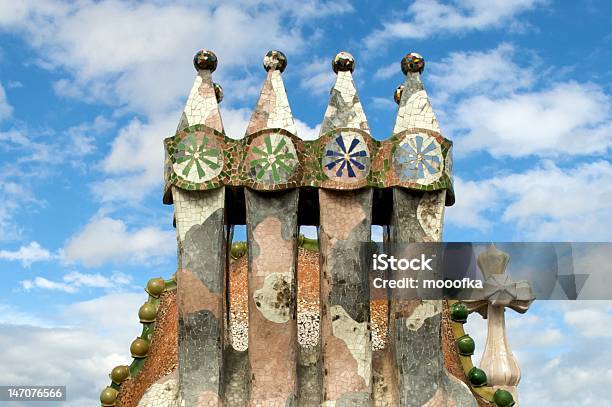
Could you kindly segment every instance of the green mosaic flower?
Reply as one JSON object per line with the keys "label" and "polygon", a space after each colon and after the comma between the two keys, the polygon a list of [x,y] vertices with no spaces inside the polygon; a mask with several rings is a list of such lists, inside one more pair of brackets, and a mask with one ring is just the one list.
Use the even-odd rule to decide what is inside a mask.
{"label": "green mosaic flower", "polygon": [[221,150],[215,141],[200,133],[190,133],[178,143],[176,152],[174,155],[173,171],[181,178],[188,181],[196,183],[200,183],[208,181],[219,175],[223,166],[223,158]]}
{"label": "green mosaic flower", "polygon": [[260,182],[270,184],[287,182],[292,175],[298,162],[296,151],[290,138],[281,134],[267,134],[254,139],[249,151],[250,162],[249,165],[249,173],[252,178]]}

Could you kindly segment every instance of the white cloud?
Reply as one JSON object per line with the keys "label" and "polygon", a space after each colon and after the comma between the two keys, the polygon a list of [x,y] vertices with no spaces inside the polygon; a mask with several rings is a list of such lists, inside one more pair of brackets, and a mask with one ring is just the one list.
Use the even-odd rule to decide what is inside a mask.
{"label": "white cloud", "polygon": [[163,139],[173,135],[180,116],[176,111],[172,113],[157,116],[149,122],[145,123],[138,119],[134,119],[124,127],[120,129],[111,147],[111,151],[101,163],[101,169],[108,177],[102,181],[96,182],[91,185],[92,192],[97,199],[103,202],[121,201],[138,202],[155,187],[160,187],[160,195],[163,178],[163,166],[164,154]]}
{"label": "white cloud", "polygon": [[585,308],[583,309],[576,309],[567,311],[564,316],[564,321],[583,335],[588,337],[595,338],[599,337],[604,338],[612,338],[612,313],[603,308]]}
{"label": "white cloud", "polygon": [[3,203],[0,206],[0,241],[8,241],[20,239],[23,233],[21,225],[14,218],[15,214],[21,211],[26,210],[31,207],[37,207],[42,206],[44,202],[37,200],[34,195],[31,189],[21,184],[6,180],[1,174],[0,177],[0,199]]}
{"label": "white cloud", "polygon": [[[580,405],[588,407],[603,406],[612,406],[607,390],[612,383],[612,355],[604,350],[608,348],[611,302],[577,301],[542,301],[534,303],[528,313],[523,315],[510,311],[506,312],[508,341],[521,369],[522,377],[518,388],[520,405],[554,406],[571,407]],[[479,315],[471,315],[466,326],[466,331],[474,338],[477,348],[473,359],[476,365],[479,365],[487,334],[486,323]]]}
{"label": "white cloud", "polygon": [[[79,164],[82,158],[92,153],[95,149],[95,137],[113,127],[113,123],[102,116],[97,116],[94,120],[77,124],[59,132],[46,130],[42,131],[31,131],[13,128],[5,132],[0,132],[0,149],[14,156],[14,160],[1,167],[7,168],[17,163],[34,167],[35,178],[40,178],[47,175],[51,172],[50,164],[55,165],[66,163],[73,166]],[[14,171],[9,175],[23,175],[25,171],[18,173]],[[40,164],[44,164],[49,169],[41,168]]]}
{"label": "white cloud", "polygon": [[440,61],[427,64],[426,71],[435,90],[435,99],[443,102],[447,100],[450,95],[465,93],[472,95],[476,93],[485,93],[489,95],[506,94],[515,90],[528,88],[534,84],[536,76],[535,69],[530,62],[529,54],[525,52],[519,52],[513,44],[503,43],[491,50],[480,51],[453,52]]}
{"label": "white cloud", "polygon": [[612,99],[598,86],[573,82],[557,84],[548,89],[526,93],[512,93],[504,97],[484,96],[476,96],[468,99],[457,105],[449,120],[456,132],[462,134],[457,140],[457,154],[465,154],[476,151],[487,151],[495,157],[507,156],[518,157],[533,155],[545,156],[606,154],[612,146]]}
{"label": "white cloud", "polygon": [[10,304],[0,303],[0,326],[6,325],[21,326],[25,325],[30,326],[49,327],[51,324],[43,318],[22,311],[13,305]]}
{"label": "white cloud", "polygon": [[12,129],[5,132],[0,132],[0,140],[2,143],[1,149],[14,155],[14,160],[9,164],[14,165],[15,163],[24,164],[34,163],[37,164],[56,164],[61,162],[62,153],[55,148],[53,144],[46,141],[39,141],[40,137],[33,137],[22,130]]}
{"label": "white cloud", "polygon": [[[135,119],[119,130],[118,134],[112,144],[110,153],[105,157],[100,166],[106,178],[91,185],[91,190],[94,196],[103,203],[116,202],[139,203],[152,191],[158,192],[160,197],[163,180],[163,168],[164,152],[163,139],[174,135],[180,115],[179,111],[166,114],[157,115],[148,122]],[[242,109],[221,108],[221,114],[226,134],[230,137],[239,139],[243,137],[252,113],[252,109],[240,108]],[[318,137],[320,124],[312,128],[297,118],[295,121],[299,138],[305,139],[313,139]]]}
{"label": "white cloud", "polygon": [[0,259],[12,261],[19,261],[25,267],[29,267],[32,263],[51,260],[57,257],[57,256],[48,250],[41,247],[39,243],[35,241],[31,241],[28,245],[22,246],[17,250],[13,251],[7,250],[0,250]]}
{"label": "white cloud", "polygon": [[388,110],[389,111],[397,110],[398,106],[395,102],[393,98],[393,97],[389,96],[389,97],[371,97],[372,103],[371,107],[374,109]]}
{"label": "white cloud", "polygon": [[376,70],[374,74],[374,78],[377,79],[387,79],[395,75],[401,74],[401,71],[400,64],[396,62],[393,63],[388,65],[380,68]]}
{"label": "white cloud", "polygon": [[64,164],[74,167],[79,167],[85,171],[87,167],[83,162],[83,158],[93,153],[96,148],[96,136],[110,129],[113,125],[108,119],[99,116],[90,122],[83,122],[58,132],[46,130],[32,131],[22,128],[12,128],[4,132],[0,132],[0,153],[12,159],[3,161],[0,165],[0,200],[4,203],[0,208],[0,241],[18,240],[23,234],[23,227],[15,217],[25,212],[45,206],[46,202],[36,197],[34,192],[39,183],[48,182],[49,177],[56,175],[60,166]]}
{"label": "white cloud", "polygon": [[484,181],[467,181],[455,176],[454,187],[456,195],[456,201],[454,205],[446,210],[445,220],[451,224],[461,227],[482,230],[488,230],[491,226],[492,222],[487,216],[487,211],[498,207],[499,194],[491,183]]}
{"label": "white cloud", "polygon": [[56,291],[60,291],[68,293],[74,293],[78,291],[77,288],[65,283],[61,282],[55,282],[43,277],[38,276],[31,280],[26,280],[20,281],[20,285],[25,291],[29,291],[35,288],[46,290]]}
{"label": "white cloud", "polygon": [[79,291],[83,288],[88,288],[119,289],[126,285],[130,284],[132,280],[131,276],[118,272],[114,272],[111,277],[106,277],[98,273],[93,274],[81,273],[76,271],[72,271],[64,275],[61,281],[53,281],[43,277],[38,276],[33,279],[20,281],[21,288],[26,291],[30,291],[34,289],[38,289],[54,291],[59,291],[67,293],[75,293]]}
{"label": "white cloud", "polygon": [[223,122],[226,135],[234,139],[240,139],[244,137],[252,112],[252,110],[246,108],[236,109],[221,107],[220,112]]}
{"label": "white cloud", "polygon": [[11,116],[13,112],[13,108],[9,103],[6,96],[6,93],[1,83],[0,84],[0,122],[10,117]]}
{"label": "white cloud", "polygon": [[[525,11],[532,9],[545,2],[538,0],[491,0],[487,1],[477,0],[460,0],[454,1],[450,4],[445,4],[437,0],[416,0],[409,6],[404,20],[391,19],[383,24],[383,28],[375,30],[366,37],[364,41],[366,46],[370,49],[374,49],[391,40],[398,39],[421,39],[429,37],[435,34],[446,33],[464,33],[468,31],[477,31],[504,26],[508,27],[512,23],[516,23],[517,16]],[[395,15],[402,15],[405,13],[395,11]]]}
{"label": "white cloud", "polygon": [[[99,393],[109,383],[108,374],[115,365],[132,363],[129,351],[130,342],[140,334],[141,326],[138,321],[137,313],[138,307],[147,299],[145,294],[123,293],[125,294],[112,294],[67,306],[59,311],[56,320],[51,321],[47,318],[40,324],[40,318],[20,312],[19,324],[14,323],[13,318],[9,321],[0,320],[0,347],[11,350],[5,354],[5,363],[12,368],[0,371],[0,382],[5,383],[29,385],[34,384],[63,384],[67,386],[68,400],[65,404],[70,407],[76,407],[99,404]],[[61,326],[49,326],[50,321]]]}
{"label": "white cloud", "polygon": [[610,239],[610,230],[612,226],[612,210],[608,203],[612,193],[612,163],[601,160],[588,163],[578,164],[570,168],[562,168],[549,161],[545,161],[539,166],[522,172],[475,181],[457,180],[456,186],[458,199],[455,207],[449,208],[447,215],[448,222],[463,227],[484,230],[494,224],[504,223],[513,224],[519,239],[525,240],[580,241],[605,241]]}
{"label": "white cloud", "polygon": [[[58,1],[39,6],[38,1],[23,2],[19,5],[2,4],[0,26],[6,30],[20,32],[35,50],[40,50],[40,67],[66,74],[53,85],[57,94],[90,102],[100,102],[112,105],[119,114],[132,113],[142,114],[119,130],[110,152],[100,165],[105,178],[90,185],[94,196],[104,203],[120,201],[135,204],[162,183],[163,159],[162,139],[173,134],[180,116],[178,110],[185,98],[195,74],[191,62],[194,52],[201,47],[215,50],[220,62],[214,78],[224,86],[226,98],[224,116],[228,136],[243,137],[244,114],[241,109],[231,108],[231,102],[253,96],[259,91],[261,84],[257,76],[250,73],[248,68],[259,64],[266,51],[271,48],[282,49],[290,58],[309,46],[301,29],[306,21],[352,11],[352,6],[344,1],[321,1],[313,0],[292,4],[283,1],[267,2],[246,2],[237,0],[211,3],[207,5],[185,2],[173,3],[128,3],[116,1],[71,3]],[[91,153],[95,147],[94,140],[89,133],[73,139],[72,148],[83,153]],[[306,137],[313,137],[308,127],[300,126]],[[52,149],[46,149],[46,158],[56,158]],[[326,77],[332,71],[326,63]]]}
{"label": "white cloud", "polygon": [[318,96],[325,94],[329,94],[330,90],[333,85],[336,76],[331,68],[331,58],[319,58],[299,67],[301,75],[300,87],[313,95]]}
{"label": "white cloud", "polygon": [[317,124],[313,129],[307,124],[298,119],[295,119],[296,129],[298,137],[304,140],[313,140],[319,137],[320,129],[320,124]]}
{"label": "white cloud", "polygon": [[108,262],[129,262],[150,264],[152,262],[160,261],[174,254],[176,241],[175,234],[170,231],[161,230],[154,227],[144,227],[140,229],[130,230],[123,221],[107,217],[97,217],[92,219],[83,229],[71,237],[65,245],[64,252],[66,260],[80,262],[88,266],[98,266]]}
{"label": "white cloud", "polygon": [[496,48],[484,51],[453,52],[441,61],[431,63],[431,76],[433,87],[432,100],[442,107],[439,113],[444,126],[456,141],[455,153],[460,158],[475,152],[485,151],[495,157],[520,158],[533,155],[545,157],[605,155],[612,146],[612,97],[601,87],[595,84],[556,80],[550,72],[560,71],[553,66],[543,70],[539,65],[537,54],[516,48],[513,44],[503,43]]}
{"label": "white cloud", "polygon": [[90,122],[84,122],[71,127],[66,130],[64,135],[67,139],[65,145],[62,149],[65,155],[71,157],[70,164],[73,164],[75,159],[91,154],[96,150],[96,136],[109,130],[114,127],[114,123],[102,116],[98,116]]}
{"label": "white cloud", "polygon": [[[252,110],[245,108],[237,109],[225,108],[221,107],[221,114],[225,130],[228,137],[239,139],[244,137],[250,119],[252,114]],[[305,140],[310,140],[315,139],[319,136],[320,124],[317,125],[313,128],[304,122],[294,117],[295,124],[298,137]]]}
{"label": "white cloud", "polygon": [[[131,110],[149,115],[174,109],[186,91],[193,73],[190,61],[195,51],[203,46],[214,50],[220,58],[220,77],[235,68],[241,68],[260,60],[269,48],[279,48],[288,53],[300,52],[307,44],[300,29],[305,20],[349,12],[353,9],[347,2],[312,1],[289,4],[283,1],[267,2],[224,1],[205,4],[188,2],[168,3],[128,3],[116,1],[97,2],[89,1],[75,3],[53,2],[41,7],[36,1],[24,2],[19,6],[5,5],[0,27],[23,32],[30,45],[42,51],[40,64],[51,69],[62,68],[71,75],[56,82],[56,90],[64,95],[122,105]],[[238,88],[227,91],[227,95],[237,94],[243,90]]]}

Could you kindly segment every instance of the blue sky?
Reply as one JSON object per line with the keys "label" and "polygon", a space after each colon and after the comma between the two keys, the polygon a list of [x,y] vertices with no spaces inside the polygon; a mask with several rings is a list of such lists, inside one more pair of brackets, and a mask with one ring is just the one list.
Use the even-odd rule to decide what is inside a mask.
{"label": "blue sky", "polygon": [[[0,200],[0,311],[0,344],[5,350],[36,343],[36,352],[11,352],[7,363],[13,367],[0,374],[0,383],[47,383],[63,375],[73,392],[72,405],[92,405],[111,367],[127,361],[129,343],[138,333],[137,308],[144,299],[142,288],[151,276],[170,276],[175,270],[175,236],[171,224],[173,208],[161,205],[163,138],[172,135],[195,74],[190,59],[200,47],[214,50],[220,61],[213,78],[223,86],[222,117],[228,134],[241,138],[263,81],[262,57],[270,49],[282,49],[290,61],[283,76],[300,134],[304,138],[316,136],[334,77],[329,61],[340,50],[350,51],[356,59],[355,81],[375,138],[389,137],[397,110],[391,95],[403,79],[398,63],[407,52],[417,51],[427,59],[423,80],[445,135],[454,141],[457,204],[446,211],[445,239],[457,241],[610,241],[612,228],[612,165],[609,154],[612,143],[612,6],[608,1],[562,2],[531,0],[480,0],[349,3],[345,1],[230,1],[216,2],[22,1],[0,0]],[[539,304],[527,316],[511,319],[511,340],[524,370],[520,394],[525,406],[552,406],[556,394],[564,394],[560,406],[612,405],[606,386],[612,385],[612,355],[597,355],[612,335],[609,303]],[[569,382],[564,377],[575,371],[577,379]]]}

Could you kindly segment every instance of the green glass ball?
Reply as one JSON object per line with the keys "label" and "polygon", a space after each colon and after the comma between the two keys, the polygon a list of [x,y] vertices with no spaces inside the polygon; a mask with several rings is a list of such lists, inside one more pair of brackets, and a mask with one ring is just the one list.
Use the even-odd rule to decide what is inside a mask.
{"label": "green glass ball", "polygon": [[164,292],[165,288],[165,283],[163,279],[161,278],[153,278],[148,281],[146,291],[151,295],[155,297],[158,297]]}
{"label": "green glass ball", "polygon": [[139,317],[141,323],[149,323],[155,321],[156,317],[157,308],[153,304],[149,303],[144,303],[140,308],[138,313]]}
{"label": "green glass ball", "polygon": [[149,349],[149,342],[141,338],[136,338],[132,343],[130,347],[130,350],[132,357],[137,358],[143,358],[147,356]]}
{"label": "green glass ball", "polygon": [[502,389],[498,389],[494,394],[493,399],[493,401],[497,407],[510,407],[515,405],[515,402],[511,393],[507,391]]}
{"label": "green glass ball", "polygon": [[248,247],[246,242],[236,242],[232,244],[230,251],[230,256],[234,259],[238,259],[242,257],[247,254],[248,250]]}
{"label": "green glass ball", "polygon": [[111,372],[110,376],[112,381],[115,383],[119,384],[126,380],[129,376],[130,375],[129,366],[123,365],[119,365],[121,366],[116,366]]}
{"label": "green glass ball", "polygon": [[117,390],[110,387],[106,387],[101,393],[100,395],[100,399],[102,406],[114,406],[118,394]]}
{"label": "green glass ball", "polygon": [[468,314],[469,316],[469,311],[465,303],[461,302],[455,302],[450,308],[450,317],[454,322],[463,323],[467,322]]}
{"label": "green glass ball", "polygon": [[470,356],[474,354],[475,348],[475,342],[470,336],[466,334],[456,340],[457,349],[459,354],[463,356]]}
{"label": "green glass ball", "polygon": [[483,370],[476,367],[473,367],[468,373],[468,379],[473,386],[476,387],[481,387],[486,385],[487,383],[487,378],[486,374]]}

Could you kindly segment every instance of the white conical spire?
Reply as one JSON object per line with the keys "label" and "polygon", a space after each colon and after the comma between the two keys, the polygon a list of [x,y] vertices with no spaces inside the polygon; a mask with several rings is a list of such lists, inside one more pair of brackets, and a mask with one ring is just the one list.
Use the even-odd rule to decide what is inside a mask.
{"label": "white conical spire", "polygon": [[402,59],[401,66],[403,72],[406,76],[406,82],[396,90],[396,102],[399,98],[399,107],[395,124],[393,134],[399,133],[409,128],[418,128],[430,130],[441,133],[439,125],[426,92],[424,89],[420,76],[424,67],[424,60],[421,55],[414,53],[409,53]]}
{"label": "white conical spire", "polygon": [[224,132],[223,126],[219,110],[218,104],[222,98],[222,90],[219,85],[213,83],[212,78],[212,74],[217,66],[217,57],[212,51],[202,50],[197,53],[194,58],[194,65],[198,73],[195,79],[180,121],[177,130],[180,131],[187,127],[199,124],[205,125],[222,133]]}
{"label": "white conical spire", "polygon": [[281,128],[293,134],[296,134],[296,128],[294,120],[289,104],[281,74],[285,69],[287,62],[286,56],[280,51],[273,50],[268,52],[264,59],[263,63],[264,67],[267,71],[267,76],[264,83],[258,100],[246,130],[246,135],[265,129],[276,128]]}
{"label": "white conical spire", "polygon": [[353,80],[352,73],[355,67],[355,61],[352,55],[346,52],[341,52],[337,54],[332,62],[332,66],[337,75],[336,81],[331,91],[330,100],[321,127],[320,136],[336,128],[347,127],[358,128],[367,132],[370,131],[366,116],[362,106]]}

